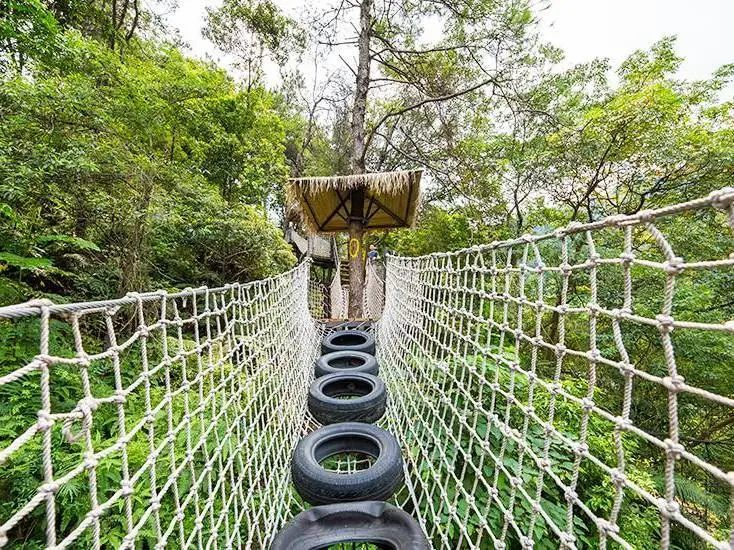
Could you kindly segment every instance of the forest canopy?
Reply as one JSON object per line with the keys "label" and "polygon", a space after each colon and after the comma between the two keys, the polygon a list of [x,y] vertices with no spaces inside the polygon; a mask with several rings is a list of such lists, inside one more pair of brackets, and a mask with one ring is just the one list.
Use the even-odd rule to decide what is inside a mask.
{"label": "forest canopy", "polygon": [[[288,173],[284,150],[288,120],[280,111],[278,96],[260,86],[246,90],[219,67],[187,57],[170,41],[136,38],[133,28],[113,30],[101,3],[71,3],[62,8],[37,2],[10,2],[3,22],[0,95],[0,299],[5,305],[39,294],[63,297],[104,298],[155,286],[169,287],[223,283],[271,276],[293,265],[295,257],[266,213]],[[138,16],[153,25],[147,14]]]}
{"label": "forest canopy", "polygon": [[[269,0],[227,0],[209,11],[201,31],[233,61],[229,72],[214,63],[191,58],[163,17],[160,2],[12,0],[3,4],[0,25],[0,301],[6,304],[35,296],[102,298],[148,287],[214,284],[273,275],[296,261],[281,238],[283,185],[289,175],[323,175],[422,167],[427,172],[422,219],[416,233],[401,231],[370,236],[384,248],[405,254],[460,248],[549,226],[639,210],[699,196],[728,183],[734,165],[733,102],[724,97],[734,68],[724,65],[707,80],[685,81],[676,76],[682,62],[673,37],[666,37],[613,68],[603,59],[561,70],[562,52],[539,37],[537,13],[523,3],[499,1],[408,3],[345,2],[318,6],[296,21]],[[267,85],[266,64],[280,68],[280,85]],[[440,36],[425,29],[442,20]]]}
{"label": "forest canopy", "polygon": [[[561,50],[543,40],[539,30],[540,11],[524,0],[346,0],[311,3],[296,20],[272,0],[221,0],[201,23],[202,33],[230,60],[226,66],[192,56],[163,15],[169,0],[6,0],[0,3],[0,306],[40,297],[59,302],[108,298],[157,287],[169,289],[242,282],[283,273],[297,261],[282,232],[287,222],[283,188],[288,178],[421,168],[426,176],[417,228],[367,236],[381,250],[412,256],[457,249],[521,235],[545,233],[570,222],[586,222],[686,201],[731,184],[734,176],[734,65],[721,66],[709,78],[693,81],[679,77],[683,57],[673,37],[664,37],[614,67],[603,58],[566,68]],[[729,333],[708,333],[692,337],[676,332],[678,366],[685,379],[718,395],[734,396],[731,372],[734,350]],[[719,324],[734,319],[732,270],[700,270],[677,286],[675,317]],[[734,420],[729,410],[692,403],[681,408],[679,418],[685,444],[730,472],[734,471]],[[693,468],[682,472],[675,495],[688,515],[725,540],[731,494]],[[705,216],[672,221],[665,227],[677,255],[720,259],[731,252],[731,236],[720,218]],[[641,548],[659,548],[660,517],[657,510],[635,497],[626,499],[620,533]],[[0,323],[0,339],[10,343],[0,350],[0,371],[8,373],[37,353],[38,334],[24,321]],[[665,377],[665,358],[656,333],[641,328],[629,331],[628,351],[638,369]],[[665,472],[659,453],[629,445],[630,476],[653,494],[662,495]],[[651,434],[666,434],[665,394],[643,386],[634,396],[632,417]],[[593,511],[606,518],[615,504],[610,479],[591,469],[581,471],[578,493]],[[0,471],[1,505],[21,507],[38,485],[22,460],[18,470]],[[0,422],[9,441],[24,417],[36,418],[28,397],[36,386],[25,380],[27,391],[1,395]],[[661,288],[640,268],[635,310],[652,319],[660,309]],[[610,410],[620,410],[623,391],[610,376],[596,383],[599,397]],[[590,426],[594,454],[614,460],[608,424]],[[566,327],[569,349],[588,349],[589,324],[579,319]],[[61,530],[71,530],[78,520],[74,494],[62,494]],[[568,290],[570,303],[588,304],[590,281],[575,276]],[[70,403],[82,386],[70,374],[52,399]],[[16,541],[43,540],[41,520],[19,526]],[[674,528],[672,548],[694,548],[701,542],[684,529]],[[586,363],[563,374],[563,384],[583,391]],[[620,292],[619,280],[600,274],[600,303]],[[546,342],[558,341],[559,321],[556,313],[541,329]],[[565,496],[551,493],[541,495],[563,521]],[[620,248],[614,239],[599,238],[596,246],[601,255]],[[540,357],[539,374],[551,379],[552,358]],[[574,411],[562,408],[569,433],[576,429]],[[600,344],[606,354],[616,349],[608,329]],[[125,529],[106,533],[108,545],[117,545]],[[558,287],[549,286],[547,299],[561,305]],[[598,539],[585,534],[578,547],[596,547]],[[105,488],[116,491],[120,479],[109,479]],[[550,534],[539,527],[536,539],[547,541]],[[101,349],[106,343],[100,332],[93,343]]]}

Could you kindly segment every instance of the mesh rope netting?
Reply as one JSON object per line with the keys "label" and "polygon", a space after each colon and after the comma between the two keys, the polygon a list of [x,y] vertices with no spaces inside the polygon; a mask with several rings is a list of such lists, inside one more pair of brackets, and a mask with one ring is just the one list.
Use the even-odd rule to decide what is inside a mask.
{"label": "mesh rope netting", "polygon": [[379,272],[377,262],[369,260],[366,265],[366,273],[363,297],[363,316],[368,319],[378,320],[382,313],[384,305],[384,281]]}
{"label": "mesh rope netting", "polygon": [[291,452],[304,426],[305,398],[317,349],[318,331],[307,309],[309,263],[278,277],[250,284],[168,293],[133,294],[112,302],[64,305],[30,304],[0,309],[0,316],[37,327],[41,349],[29,362],[0,376],[0,394],[5,400],[15,395],[24,404],[14,427],[3,427],[0,451],[0,468],[24,477],[13,492],[4,478],[0,525],[0,546],[30,543],[55,548],[146,547],[265,548],[276,528],[289,518],[294,502],[288,481]]}
{"label": "mesh rope netting", "polygon": [[317,279],[311,277],[309,281],[308,290],[308,305],[311,316],[315,319],[323,319],[327,317],[327,297],[329,294],[329,288]]}
{"label": "mesh rope netting", "polygon": [[[731,350],[734,320],[679,308],[681,298],[730,282],[734,256],[734,190],[726,189],[699,200],[629,217],[618,217],[448,254],[387,260],[384,312],[376,327],[381,373],[388,387],[390,403],[383,425],[399,437],[406,463],[406,485],[395,501],[417,518],[436,548],[462,548],[635,546],[636,518],[655,524],[656,540],[644,542],[665,548],[683,532],[699,546],[731,547],[731,498],[734,481],[729,452],[703,454],[692,437],[694,417],[731,418],[734,394],[714,393],[686,350],[691,342],[715,336],[717,346]],[[309,314],[309,262],[279,277],[243,285],[130,295],[110,302],[57,305],[39,301],[0,309],[0,320],[15,330],[3,347],[32,341],[27,355],[0,357],[0,398],[18,413],[0,431],[0,546],[71,547],[129,547],[265,548],[280,526],[302,507],[287,481],[291,452],[302,433],[318,426],[305,412],[306,395],[322,331]],[[723,514],[682,504],[677,491],[686,479],[725,499]],[[700,258],[678,258],[674,250],[695,233],[699,223],[720,228],[713,241],[699,247]],[[657,424],[642,413],[654,411]],[[665,472],[658,481],[650,472]]]}
{"label": "mesh rope netting", "polygon": [[330,317],[333,319],[345,319],[347,316],[348,302],[348,288],[343,288],[341,282],[340,262],[337,257],[336,269],[335,267],[333,278],[329,288],[330,310]]}
{"label": "mesh rope netting", "polygon": [[[436,548],[568,547],[670,547],[673,528],[693,548],[711,546],[724,549],[734,545],[731,498],[734,485],[731,448],[723,444],[708,454],[693,436],[702,416],[732,420],[734,392],[723,396],[702,385],[707,379],[683,347],[710,336],[720,337],[716,344],[731,351],[734,323],[730,317],[700,323],[695,312],[676,318],[678,288],[684,298],[712,290],[713,276],[728,277],[722,287],[732,289],[731,269],[734,264],[734,189],[725,189],[701,200],[627,217],[619,216],[584,225],[573,225],[555,232],[419,258],[389,258],[386,280],[387,299],[377,338],[380,362],[391,400],[388,427],[399,436],[410,475],[402,505],[415,513]],[[692,480],[723,498],[724,513],[715,520],[712,513],[693,504],[681,507],[676,488]],[[699,223],[718,228],[715,241],[701,247],[702,259],[683,259],[675,255],[675,245],[694,236]],[[633,540],[641,520],[654,526],[656,540]],[[730,380],[734,354],[729,352],[721,380]],[[649,472],[658,464],[665,473],[658,481]],[[634,298],[644,285],[647,303]],[[664,434],[652,431],[663,418]],[[627,460],[633,451],[640,463]],[[643,416],[645,404],[653,410]]]}

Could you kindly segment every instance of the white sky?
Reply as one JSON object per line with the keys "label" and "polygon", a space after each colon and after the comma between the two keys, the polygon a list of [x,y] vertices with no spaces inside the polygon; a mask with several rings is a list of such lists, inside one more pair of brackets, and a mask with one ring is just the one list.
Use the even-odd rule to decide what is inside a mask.
{"label": "white sky", "polygon": [[[677,52],[686,59],[679,76],[690,79],[705,78],[721,65],[734,62],[734,41],[733,35],[734,13],[734,0],[553,0],[550,8],[540,14],[544,38],[566,51],[567,65],[585,62],[597,57],[609,58],[613,68],[635,50],[645,48],[666,35],[678,35]],[[201,36],[206,7],[219,5],[222,0],[179,0],[179,7],[169,18],[170,23],[179,29],[183,39],[189,43],[193,54],[200,57],[209,56],[221,60],[214,47]],[[320,0],[276,0],[289,14],[297,16],[304,4],[315,6]]]}
{"label": "white sky", "polygon": [[665,35],[677,35],[677,53],[686,59],[679,74],[686,79],[699,79],[708,77],[716,68],[728,63],[734,63],[734,40],[731,35],[734,22],[734,0],[554,0],[551,8],[541,14],[544,25],[544,34],[548,40],[565,50],[568,63],[573,64],[584,62],[597,57],[608,57],[615,68],[634,50],[647,48]]}

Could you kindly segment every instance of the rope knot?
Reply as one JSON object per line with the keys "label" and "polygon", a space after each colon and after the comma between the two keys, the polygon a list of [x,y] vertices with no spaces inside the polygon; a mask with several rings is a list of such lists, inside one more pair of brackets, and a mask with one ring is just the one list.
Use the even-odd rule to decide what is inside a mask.
{"label": "rope knot", "polygon": [[635,257],[634,253],[628,252],[623,252],[620,256],[620,260],[621,260],[623,264],[629,264],[633,262],[635,258]]}
{"label": "rope knot", "polygon": [[658,324],[658,328],[662,331],[668,332],[674,329],[674,320],[673,316],[660,314],[655,317]]}
{"label": "rope knot", "polygon": [[115,403],[119,405],[123,405],[126,403],[127,393],[124,389],[119,389],[115,391],[115,400],[114,398]]}
{"label": "rope knot", "polygon": [[600,531],[606,535],[615,534],[615,535],[619,533],[619,526],[608,521],[609,520],[599,519],[597,525]]}
{"label": "rope knot", "polygon": [[637,217],[639,220],[646,223],[651,221],[654,217],[654,211],[647,209],[639,212],[638,211]]}
{"label": "rope knot", "polygon": [[39,431],[45,431],[51,428],[54,424],[54,420],[50,413],[42,410],[37,413],[38,420],[37,425]]}
{"label": "rope knot", "polygon": [[129,481],[122,481],[121,486],[121,493],[124,497],[128,497],[132,495],[134,492],[132,485]]}
{"label": "rope knot", "polygon": [[45,495],[49,495],[56,494],[61,486],[56,482],[50,482],[43,484],[40,488],[40,492]]}
{"label": "rope knot", "polygon": [[579,443],[573,446],[573,450],[574,454],[578,455],[583,456],[587,455],[589,449],[587,444],[585,443]]}
{"label": "rope knot", "polygon": [[683,264],[684,264],[683,258],[676,256],[671,258],[663,263],[663,269],[667,275],[676,275],[680,273],[684,270]]}
{"label": "rope knot", "polygon": [[[69,444],[77,443],[84,433],[91,428],[93,414],[96,410],[98,406],[98,402],[93,398],[84,398],[78,402],[74,410],[69,413],[69,417],[65,420],[62,426],[62,433]],[[79,432],[75,433],[72,430],[72,424],[77,420],[81,420],[82,428]]]}
{"label": "rope knot", "polygon": [[626,483],[626,477],[624,473],[617,468],[611,469],[611,475],[612,483],[619,489],[624,487]]}
{"label": "rope knot", "polygon": [[631,428],[632,424],[631,420],[628,418],[620,417],[616,417],[615,420],[615,424],[618,429],[622,431],[627,431]]}
{"label": "rope knot", "polygon": [[681,456],[685,450],[684,446],[669,439],[665,439],[664,441],[666,448],[666,454],[671,458],[678,460]]}
{"label": "rope knot", "polygon": [[728,207],[734,200],[734,187],[727,187],[711,192],[708,197],[711,202],[712,206],[719,209],[724,209]]}
{"label": "rope knot", "polygon": [[662,384],[669,392],[673,393],[677,393],[683,390],[683,386],[685,385],[685,378],[679,375],[674,376],[670,376],[662,378]]}
{"label": "rope knot", "polygon": [[657,504],[659,509],[662,515],[668,519],[673,519],[679,515],[680,511],[680,507],[677,502],[673,501],[668,501],[663,498],[659,498]]}

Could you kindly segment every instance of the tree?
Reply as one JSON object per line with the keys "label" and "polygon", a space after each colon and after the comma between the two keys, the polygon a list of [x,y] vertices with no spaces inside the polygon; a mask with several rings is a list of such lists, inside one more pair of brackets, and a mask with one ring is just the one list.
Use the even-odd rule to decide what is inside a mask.
{"label": "tree", "polygon": [[263,65],[268,58],[272,58],[278,65],[283,65],[288,58],[302,48],[302,36],[298,27],[293,20],[284,15],[272,0],[225,0],[223,4],[216,8],[207,8],[207,23],[202,32],[223,51],[234,56],[237,61],[237,67],[244,72],[247,90],[262,83]]}
{"label": "tree", "polygon": [[571,220],[591,220],[615,213],[633,213],[647,207],[690,198],[726,184],[734,158],[731,136],[732,104],[719,102],[717,95],[731,79],[733,66],[722,67],[710,79],[694,82],[677,81],[674,76],[682,60],[674,51],[675,39],[665,38],[647,51],[636,52],[622,64],[618,71],[620,82],[616,88],[609,85],[607,64],[595,62],[543,79],[526,97],[533,109],[518,115],[512,133],[496,138],[502,141],[501,155],[508,163],[496,169],[511,196],[516,197],[510,212],[516,221],[518,232],[523,230],[522,217],[528,200],[542,190],[554,204],[566,207]]}
{"label": "tree", "polygon": [[[351,138],[350,171],[356,174],[366,173],[368,164],[378,167],[386,166],[390,150],[398,151],[399,165],[424,163],[427,155],[421,149],[414,155],[407,154],[396,138],[412,139],[406,128],[422,117],[423,128],[441,126],[441,131],[430,133],[436,147],[453,148],[455,135],[445,112],[456,112],[464,101],[497,94],[512,102],[512,92],[509,86],[514,77],[511,71],[521,66],[522,45],[530,45],[534,40],[529,31],[533,23],[532,12],[525,3],[485,1],[456,2],[452,0],[433,2],[413,2],[362,0],[340,2],[317,16],[312,26],[316,42],[340,51],[352,47],[356,49],[356,67],[347,64],[355,83],[350,98]],[[364,266],[360,255],[356,255],[350,266],[350,316],[359,315]],[[363,235],[361,194],[357,189],[352,195],[350,238],[362,244]],[[436,40],[424,41],[425,25],[429,25],[431,17],[441,18],[444,23],[442,35]],[[349,18],[356,11],[359,25],[352,31]]]}
{"label": "tree", "polygon": [[0,4],[0,76],[9,73],[23,73],[28,59],[45,58],[53,54],[58,32],[58,24],[52,13],[47,9],[40,0],[9,0]]}
{"label": "tree", "polygon": [[[186,286],[198,282],[230,283],[229,278],[245,279],[270,275],[288,267],[294,260],[289,248],[262,214],[286,176],[284,124],[274,108],[275,98],[260,87],[244,92],[223,71],[187,58],[171,46],[132,40],[124,58],[102,41],[84,39],[74,30],[59,33],[59,47],[53,58],[35,57],[28,66],[31,78],[18,73],[0,83],[0,162],[0,253],[3,276],[0,283],[14,287],[7,294],[15,301],[36,292],[104,298],[157,284]],[[183,269],[183,257],[198,267]]]}

